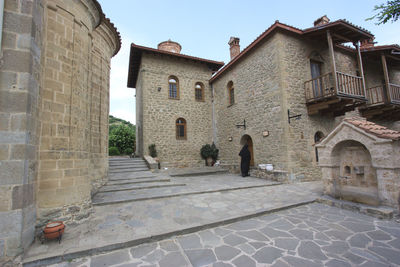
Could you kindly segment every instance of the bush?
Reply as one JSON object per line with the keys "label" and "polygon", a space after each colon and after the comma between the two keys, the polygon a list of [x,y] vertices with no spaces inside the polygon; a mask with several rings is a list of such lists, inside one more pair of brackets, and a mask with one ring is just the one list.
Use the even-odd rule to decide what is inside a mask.
{"label": "bush", "polygon": [[150,144],[148,147],[150,156],[154,158],[157,157],[156,145],[154,144]]}
{"label": "bush", "polygon": [[112,130],[109,136],[109,147],[117,147],[119,151],[124,152],[129,148],[133,150],[135,145],[135,133],[133,129],[128,126],[122,124]]}
{"label": "bush", "polygon": [[120,155],[120,152],[117,147],[109,147],[109,156],[115,156]]}
{"label": "bush", "polygon": [[126,148],[124,152],[124,154],[128,155],[132,155],[133,153],[133,149],[131,148]]}
{"label": "bush", "polygon": [[202,146],[200,153],[202,158],[206,160],[210,157],[215,161],[218,159],[219,149],[218,150],[213,142],[212,145],[208,144]]}

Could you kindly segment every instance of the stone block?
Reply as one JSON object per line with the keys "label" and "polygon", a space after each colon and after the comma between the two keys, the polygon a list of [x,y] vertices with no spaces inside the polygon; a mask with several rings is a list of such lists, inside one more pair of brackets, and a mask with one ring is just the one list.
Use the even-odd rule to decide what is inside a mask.
{"label": "stone block", "polygon": [[12,208],[13,210],[25,208],[27,206],[33,204],[34,196],[34,189],[33,184],[24,184],[26,185],[17,186],[13,187],[12,196]]}
{"label": "stone block", "polygon": [[4,64],[2,68],[7,71],[24,72],[29,72],[30,70],[31,56],[29,52],[12,50],[8,49],[4,49],[6,50],[3,50],[3,56]]}
{"label": "stone block", "polygon": [[27,108],[27,98],[28,96],[26,92],[14,91],[0,91],[0,112],[19,112],[23,113],[26,112]]}
{"label": "stone block", "polygon": [[7,160],[9,157],[9,145],[5,144],[0,144],[0,160]]}
{"label": "stone block", "polygon": [[57,163],[57,168],[60,169],[69,169],[73,168],[73,160],[58,160]]}
{"label": "stone block", "polygon": [[[0,131],[9,131],[10,129],[9,120],[10,122],[10,115],[8,114],[0,114]],[[1,76],[0,78],[1,79]],[[1,83],[1,80],[0,81]]]}
{"label": "stone block", "polygon": [[57,169],[57,161],[55,160],[44,160],[40,161],[40,169],[43,170],[53,170]]}
{"label": "stone block", "polygon": [[0,212],[0,239],[2,239],[15,236],[19,236],[22,222],[22,211],[20,210],[16,210],[14,211],[10,211]]}
{"label": "stone block", "polygon": [[48,190],[55,189],[59,187],[59,181],[58,179],[56,180],[48,180],[40,181],[39,185],[39,189],[42,190]]}
{"label": "stone block", "polygon": [[11,210],[11,194],[12,190],[11,186],[0,186],[0,212],[7,211]]}
{"label": "stone block", "polygon": [[4,257],[5,255],[5,241],[4,239],[0,239],[0,258]]}
{"label": "stone block", "polygon": [[26,158],[26,154],[27,146],[24,144],[14,144],[10,145],[10,160],[23,160]]}
{"label": "stone block", "polygon": [[0,164],[0,185],[6,185],[21,184],[23,180],[24,174],[24,161],[20,160],[15,160],[17,161],[1,161]]}
{"label": "stone block", "polygon": [[73,178],[69,177],[67,178],[65,178],[60,180],[60,184],[61,188],[71,187],[75,185],[74,184],[75,179],[72,177]]}
{"label": "stone block", "polygon": [[31,35],[29,34],[20,34],[18,35],[17,44],[17,48],[20,49],[30,49],[31,43]]}
{"label": "stone block", "polygon": [[9,257],[14,257],[22,253],[23,251],[23,249],[20,236],[18,235],[19,236],[14,236],[7,238],[6,243],[6,256]]}
{"label": "stone block", "polygon": [[61,170],[40,170],[39,172],[39,176],[41,180],[45,180],[60,179],[63,177],[63,171]]}

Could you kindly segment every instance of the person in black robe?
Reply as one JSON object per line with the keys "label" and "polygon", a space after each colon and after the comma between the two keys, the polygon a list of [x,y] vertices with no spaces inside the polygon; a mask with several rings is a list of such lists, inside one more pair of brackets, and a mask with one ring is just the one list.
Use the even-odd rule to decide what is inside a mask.
{"label": "person in black robe", "polygon": [[241,150],[239,154],[239,155],[241,158],[241,173],[242,177],[249,176],[249,171],[251,156],[250,152],[248,148],[248,144],[246,143]]}

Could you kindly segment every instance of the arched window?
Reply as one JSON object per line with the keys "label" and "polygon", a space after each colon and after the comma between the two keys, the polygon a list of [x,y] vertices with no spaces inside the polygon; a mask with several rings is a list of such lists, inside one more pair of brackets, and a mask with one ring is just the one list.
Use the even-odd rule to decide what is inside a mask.
{"label": "arched window", "polygon": [[179,99],[179,83],[178,79],[174,76],[170,76],[168,81],[169,85],[169,98],[172,99]]}
{"label": "arched window", "polygon": [[187,139],[186,126],[186,120],[182,118],[178,118],[176,121],[176,139]]}
{"label": "arched window", "polygon": [[228,90],[228,105],[231,105],[235,103],[234,90],[233,83],[234,82],[230,81],[227,86]]}
{"label": "arched window", "polygon": [[202,83],[198,82],[195,85],[195,100],[198,101],[204,101],[204,87]]}
{"label": "arched window", "polygon": [[[314,140],[315,144],[317,144],[324,138],[324,134],[320,131],[317,131],[314,136]],[[320,161],[319,160],[318,151],[317,147],[315,147],[316,162]]]}

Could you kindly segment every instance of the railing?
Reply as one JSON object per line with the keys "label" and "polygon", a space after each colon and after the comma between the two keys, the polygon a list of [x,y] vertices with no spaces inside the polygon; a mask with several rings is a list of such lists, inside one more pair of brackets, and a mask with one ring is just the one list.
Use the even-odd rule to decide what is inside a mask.
{"label": "railing", "polygon": [[367,89],[368,106],[369,105],[373,105],[384,104],[385,102],[384,87],[381,85],[373,87]]}
{"label": "railing", "polygon": [[336,95],[335,94],[334,86],[332,73],[328,73],[318,77],[305,82],[304,85],[305,89],[306,101],[309,102],[320,99],[326,98],[332,96]]}
{"label": "railing", "polygon": [[365,95],[363,87],[363,78],[346,74],[340,72],[336,72],[336,76],[338,88],[337,89],[337,94],[336,94],[334,86],[334,82],[332,72],[331,72],[305,82],[304,84],[305,90],[306,102],[310,102],[315,101],[337,95],[346,96],[352,98],[358,98],[365,99]]}
{"label": "railing", "polygon": [[395,104],[399,104],[400,106],[400,85],[393,84],[389,83],[389,95],[391,99],[391,103]]}
{"label": "railing", "polygon": [[350,96],[356,98],[365,98],[365,95],[363,87],[363,81],[362,77],[355,76],[339,72],[336,73],[337,78],[338,86],[337,90],[338,94],[343,95]]}

